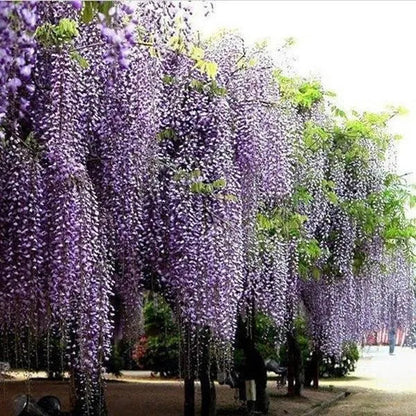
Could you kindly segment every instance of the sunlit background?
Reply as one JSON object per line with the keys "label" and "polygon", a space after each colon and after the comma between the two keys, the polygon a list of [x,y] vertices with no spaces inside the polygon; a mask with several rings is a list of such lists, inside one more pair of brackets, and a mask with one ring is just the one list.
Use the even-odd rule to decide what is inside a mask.
{"label": "sunlit background", "polygon": [[267,39],[276,49],[283,44],[286,38],[293,37],[296,42],[291,51],[291,55],[295,57],[295,68],[300,74],[318,76],[326,88],[337,93],[337,103],[344,108],[361,110],[380,111],[391,105],[404,107],[410,112],[391,123],[391,128],[394,133],[400,134],[404,137],[398,144],[398,158],[397,165],[399,174],[406,174],[409,182],[416,183],[416,164],[414,155],[416,150],[416,26],[415,22],[416,10],[416,2],[409,1],[256,1],[218,1],[214,2],[214,11],[207,17],[198,16],[195,20],[198,29],[206,36],[223,28],[236,29],[250,42]]}

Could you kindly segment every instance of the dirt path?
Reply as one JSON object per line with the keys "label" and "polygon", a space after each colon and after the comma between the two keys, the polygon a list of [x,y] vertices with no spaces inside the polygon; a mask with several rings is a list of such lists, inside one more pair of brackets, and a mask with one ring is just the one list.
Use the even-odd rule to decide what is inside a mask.
{"label": "dirt path", "polygon": [[387,416],[416,416],[416,351],[409,348],[396,348],[395,355],[389,356],[387,347],[365,347],[363,356],[359,361],[355,373],[343,380],[335,380],[323,382],[322,385],[331,385],[351,391],[351,395],[321,414],[328,416],[374,416],[378,415]]}
{"label": "dirt path", "polygon": [[[106,391],[107,404],[110,416],[179,416],[183,415],[183,383],[175,381],[165,381],[145,379],[141,380],[131,380],[122,382],[109,382]],[[49,394],[58,396],[62,402],[63,410],[69,410],[69,390],[67,382],[55,382],[44,380],[30,381],[9,381],[0,383],[0,416],[13,416],[12,404],[15,396],[21,394],[30,394],[36,399]],[[270,410],[270,416],[300,416],[306,411],[333,397],[335,392],[306,390],[302,398],[290,399],[284,397],[285,389],[276,390],[275,382],[270,382],[268,389],[271,397]],[[246,414],[239,409],[239,403],[234,400],[234,391],[227,386],[217,386],[218,416],[236,416]],[[200,390],[198,385],[196,390],[197,408],[200,402]],[[201,413],[197,410],[197,415]]]}
{"label": "dirt path", "polygon": [[[320,385],[336,387],[332,393],[329,389],[322,391],[304,390],[304,397],[293,400],[284,397],[285,389],[277,390],[274,382],[270,382],[268,388],[271,398],[270,416],[300,416],[306,411],[333,397],[341,390],[349,390],[352,394],[321,414],[328,416],[416,416],[416,350],[398,348],[394,357],[389,355],[386,347],[365,348],[363,357],[358,362],[357,370],[349,377],[337,380],[322,381]],[[110,416],[181,416],[183,401],[183,383],[175,381],[152,380],[140,373],[132,373],[124,378],[124,382],[109,382],[106,393]],[[55,394],[62,400],[65,410],[69,407],[68,387],[67,383],[42,380],[29,382],[22,381],[0,381],[0,416],[12,416],[13,397],[18,394],[29,393],[37,398],[47,394]],[[227,386],[217,386],[219,416],[239,415],[239,405],[234,399],[234,391]],[[200,399],[200,392],[197,388],[197,403]]]}

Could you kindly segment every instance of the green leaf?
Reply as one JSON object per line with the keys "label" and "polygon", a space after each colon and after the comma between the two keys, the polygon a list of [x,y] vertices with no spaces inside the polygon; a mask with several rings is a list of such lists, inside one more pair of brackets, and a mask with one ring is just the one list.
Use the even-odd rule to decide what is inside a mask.
{"label": "green leaf", "polygon": [[211,87],[210,88],[211,93],[216,96],[224,96],[228,93],[227,92],[226,88],[222,87],[219,87],[216,81],[214,80],[212,80],[210,84]]}
{"label": "green leaf", "polygon": [[218,72],[218,64],[214,62],[206,62],[206,72],[209,78],[214,79],[215,79]]}
{"label": "green leaf", "polygon": [[174,35],[176,36],[172,36],[169,41],[169,45],[172,50],[179,54],[184,54],[186,51],[186,45],[183,37],[179,35]]}
{"label": "green leaf", "polygon": [[175,181],[179,181],[183,179],[188,177],[188,172],[186,170],[182,169],[178,169],[178,171],[174,174],[173,178]]}
{"label": "green leaf", "polygon": [[237,202],[238,200],[237,196],[232,194],[225,194],[224,196],[223,194],[223,199],[230,202]]}
{"label": "green leaf", "polygon": [[204,183],[200,182],[195,182],[191,184],[190,187],[191,192],[196,193],[203,193],[204,191]]}
{"label": "green leaf", "polygon": [[212,181],[213,188],[217,190],[224,189],[226,186],[226,180],[223,178],[219,178],[221,179],[218,179],[213,182]]}
{"label": "green leaf", "polygon": [[190,58],[196,61],[202,60],[204,58],[204,54],[205,54],[204,50],[194,45],[191,48],[189,56],[190,56]]}
{"label": "green leaf", "polygon": [[218,70],[218,64],[214,62],[210,61],[198,60],[195,65],[194,68],[198,69],[202,74],[206,74],[210,79],[214,80],[216,77]]}
{"label": "green leaf", "polygon": [[200,169],[196,169],[192,171],[191,172],[191,178],[199,178],[201,176],[201,172]]}
{"label": "green leaf", "polygon": [[309,109],[316,103],[320,101],[323,97],[322,86],[317,82],[304,82],[299,88],[295,98],[297,105],[304,108]]}
{"label": "green leaf", "polygon": [[410,199],[409,204],[411,208],[414,208],[416,205],[416,195],[410,195]]}
{"label": "green leaf", "polygon": [[338,197],[336,193],[332,191],[328,191],[330,192],[327,192],[327,197],[330,202],[335,205],[338,203]]}
{"label": "green leaf", "polygon": [[201,93],[205,92],[204,91],[204,83],[201,81],[197,79],[193,78],[190,82],[189,85],[191,88]]}
{"label": "green leaf", "polygon": [[321,270],[317,267],[312,267],[312,276],[315,280],[319,280],[321,277]]}
{"label": "green leaf", "polygon": [[95,2],[92,3],[98,3],[96,6],[97,10],[101,13],[103,13],[107,18],[109,15],[109,11],[114,5],[114,1],[110,1],[106,0],[107,1]]}
{"label": "green leaf", "polygon": [[170,75],[164,75],[162,79],[162,80],[164,83],[169,85],[174,84],[175,81],[175,77],[174,77]]}
{"label": "green leaf", "polygon": [[64,18],[59,21],[59,24],[54,25],[47,23],[37,27],[35,34],[36,39],[43,45],[47,47],[50,46],[58,46],[69,42],[73,40],[79,34],[78,29],[78,22],[72,19]]}
{"label": "green leaf", "polygon": [[297,206],[302,203],[307,205],[311,203],[313,199],[312,195],[310,193],[305,186],[298,186],[297,188],[296,186],[293,196],[293,198],[295,206]]}
{"label": "green leaf", "polygon": [[167,139],[175,139],[176,137],[175,131],[174,130],[170,128],[166,128],[158,133],[157,136],[157,137],[159,141]]}
{"label": "green leaf", "polygon": [[87,23],[91,22],[94,17],[95,13],[95,9],[96,7],[95,2],[91,1],[85,1],[83,6],[81,18],[83,23]]}
{"label": "green leaf", "polygon": [[70,52],[70,57],[78,63],[82,69],[87,69],[89,66],[89,62],[82,56],[81,56],[79,52],[75,50],[74,50]]}

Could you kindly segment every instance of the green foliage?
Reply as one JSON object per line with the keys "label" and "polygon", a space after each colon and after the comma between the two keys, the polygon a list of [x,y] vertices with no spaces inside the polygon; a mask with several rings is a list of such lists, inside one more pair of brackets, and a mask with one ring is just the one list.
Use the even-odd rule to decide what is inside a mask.
{"label": "green foliage", "polygon": [[[305,319],[302,315],[298,315],[294,321],[294,331],[297,343],[300,349],[302,358],[302,362],[305,363],[309,358],[311,354],[311,341],[308,336],[307,329],[307,324]],[[280,348],[279,353],[279,361],[282,366],[288,366],[287,344],[283,344]]]}
{"label": "green foliage", "polygon": [[179,34],[176,35],[171,37],[168,42],[170,49],[178,54],[187,54],[188,51],[186,43],[184,37]]}
{"label": "green foliage", "polygon": [[332,107],[331,105],[331,110],[334,116],[336,117],[343,118],[347,118],[347,113],[343,110],[334,105]]}
{"label": "green foliage", "polygon": [[202,74],[206,74],[209,79],[214,80],[215,80],[216,77],[218,72],[218,64],[214,62],[210,61],[206,61],[201,59],[197,60],[194,67],[199,70]]}
{"label": "green foliage", "polygon": [[294,46],[296,43],[296,39],[293,37],[288,37],[284,39],[284,43],[282,47],[282,49],[285,49]]}
{"label": "green foliage", "polygon": [[191,44],[186,43],[185,38],[181,35],[181,31],[178,26],[176,35],[171,37],[169,41],[169,45],[170,49],[178,54],[184,55],[191,59],[194,63],[193,69],[197,69],[201,74],[205,75],[211,81],[215,81],[218,71],[218,63],[211,61],[204,60],[205,52],[202,48],[191,43]]}
{"label": "green foliage", "polygon": [[[320,377],[342,377],[355,370],[355,365],[359,358],[359,352],[356,344],[352,342],[344,344],[341,357],[323,356],[320,363]],[[305,319],[302,315],[298,315],[294,322],[296,340],[299,346],[301,352],[302,360],[305,366],[305,371],[307,370],[309,361],[311,361],[313,353],[311,340],[308,334],[307,327],[307,323]],[[287,345],[282,345],[279,352],[279,360],[282,366],[287,366]]]}
{"label": "green foliage", "polygon": [[355,365],[359,358],[359,353],[358,348],[356,344],[351,342],[352,343],[346,343],[343,347],[342,355],[338,358],[326,356],[322,359],[320,366],[320,377],[344,377],[349,373],[355,370]]}
{"label": "green foliage", "polygon": [[276,234],[287,240],[294,237],[300,237],[302,233],[302,225],[307,219],[307,217],[297,212],[292,211],[286,207],[282,206],[272,210],[258,213],[257,218],[257,228],[259,233],[264,233],[271,236]]}
{"label": "green foliage", "polygon": [[70,57],[78,63],[82,69],[86,69],[89,67],[89,63],[78,51],[74,50],[70,52]]}
{"label": "green foliage", "polygon": [[158,372],[162,375],[169,376],[177,375],[179,370],[179,332],[178,327],[173,317],[173,313],[168,303],[159,295],[154,294],[150,294],[145,298],[144,311],[144,325],[145,335],[147,340],[144,353],[138,360],[138,364],[143,368]]}
{"label": "green foliage", "polygon": [[277,341],[280,334],[278,330],[269,317],[261,313],[257,313],[255,318],[256,322],[255,323],[254,340],[256,347],[260,353],[263,358],[271,358],[277,360],[279,359],[279,356],[277,346]]}
{"label": "green foliage", "polygon": [[336,185],[333,181],[324,179],[322,182],[322,186],[324,191],[324,193],[328,201],[334,205],[337,205],[339,201],[338,196],[335,190],[336,186]]}
{"label": "green foliage", "polygon": [[305,82],[300,85],[296,93],[295,98],[295,102],[300,108],[307,109],[311,109],[313,105],[320,101],[323,97],[322,86],[318,82],[315,81],[311,82]]}
{"label": "green foliage", "polygon": [[223,177],[218,179],[211,182],[202,182],[200,181],[191,183],[190,187],[190,191],[193,193],[198,194],[202,194],[207,195],[214,194],[215,192],[223,190],[226,186],[226,181]]}
{"label": "green foliage", "polygon": [[59,46],[71,42],[79,33],[78,28],[78,24],[74,19],[63,18],[55,25],[48,23],[43,24],[36,29],[35,36],[42,45],[46,47],[55,46]]}
{"label": "green foliage", "polygon": [[350,116],[333,106],[334,115],[343,115],[334,126],[332,130],[333,142],[333,154],[340,158],[342,155],[347,163],[359,160],[366,163],[370,156],[374,157],[374,155],[369,153],[367,142],[374,143],[376,150],[376,155],[381,161],[385,159],[386,152],[393,140],[397,138],[389,133],[387,129],[387,123],[394,117],[404,113],[402,108],[395,108],[388,112],[375,113],[371,112],[365,112],[361,113],[354,111]]}
{"label": "green foliage", "polygon": [[174,178],[177,181],[179,181],[184,179],[189,180],[196,179],[200,178],[202,174],[201,173],[200,169],[195,169],[191,171],[189,171],[182,169],[180,169],[175,173]]}
{"label": "green foliage", "polygon": [[315,80],[307,80],[300,78],[284,76],[280,69],[276,69],[273,74],[278,86],[282,98],[292,103],[301,110],[309,110],[316,104],[322,101],[325,95],[331,95],[331,93],[324,91],[321,84]]}
{"label": "green foliage", "polygon": [[157,135],[157,137],[158,141],[167,140],[174,140],[177,138],[176,133],[173,129],[169,128],[165,128],[164,130],[160,131]]}
{"label": "green foliage", "polygon": [[189,83],[189,87],[194,90],[202,94],[207,94],[213,96],[224,96],[227,94],[227,90],[224,88],[219,86],[217,82],[214,80],[208,81],[204,81],[206,82],[196,79],[191,79]]}
{"label": "green foliage", "polygon": [[[336,192],[336,184],[326,180],[322,183],[323,189],[328,201],[339,206],[352,220],[360,230],[361,237],[355,241],[353,265],[356,274],[365,263],[366,259],[362,245],[375,236],[383,237],[386,247],[391,250],[402,249],[407,253],[409,259],[414,259],[413,248],[416,232],[414,223],[407,218],[407,210],[416,201],[412,187],[408,186],[403,178],[391,173],[385,173],[385,179],[384,188],[363,198],[345,201],[339,198]],[[403,108],[394,108],[389,111],[378,113],[365,112],[361,114],[355,111],[348,115],[336,107],[332,107],[335,117],[333,125],[327,127],[329,136],[327,150],[331,162],[337,164],[341,163],[353,178],[360,181],[360,177],[374,160],[378,160],[382,165],[392,142],[397,138],[387,131],[387,123],[394,117],[404,112]],[[309,138],[317,136],[313,128],[311,133],[305,134],[310,149],[315,142]],[[336,275],[336,270],[331,271]]]}
{"label": "green foliage", "polygon": [[246,56],[242,56],[236,63],[237,69],[240,70],[247,70],[247,69],[255,67],[256,63],[257,65],[257,60],[254,58],[247,58]]}
{"label": "green foliage", "polygon": [[328,142],[330,138],[330,133],[323,128],[317,124],[311,121],[307,121],[305,124],[303,134],[303,141],[306,148],[307,149],[315,153],[326,148],[328,146]]}
{"label": "green foliage", "polygon": [[414,243],[416,239],[416,228],[414,220],[408,218],[407,213],[407,209],[413,206],[416,200],[416,196],[414,192],[414,187],[407,184],[403,177],[391,174],[386,177],[385,188],[382,192],[375,195],[370,199],[370,203],[375,200],[381,205],[382,211],[377,213],[376,219],[377,223],[381,229],[381,233],[389,249],[395,250],[399,247],[403,249],[410,259],[414,259]]}
{"label": "green foliage", "polygon": [[313,201],[313,197],[305,186],[299,185],[297,186],[296,186],[293,192],[293,204],[295,208],[299,208],[303,205],[307,205],[311,203]]}
{"label": "green foliage", "polygon": [[[383,238],[387,248],[393,251],[401,248],[407,255],[411,261],[414,257],[413,248],[416,237],[416,227],[414,221],[408,218],[407,211],[416,200],[416,196],[413,192],[413,187],[408,185],[403,177],[398,176],[394,174],[387,174],[385,181],[385,188],[378,192],[372,193],[366,199],[344,202],[342,203],[342,207],[354,220],[363,232],[363,239],[367,239],[375,235],[378,235]],[[359,250],[361,241],[357,241],[357,246],[354,257],[354,267],[358,267],[362,265],[365,259],[363,255]]]}
{"label": "green foliage", "polygon": [[103,2],[95,1],[84,1],[83,8],[81,14],[81,19],[83,23],[88,23],[92,21],[98,13],[102,13],[110,21],[109,10],[114,6],[115,2],[113,1],[101,1]]}
{"label": "green foliage", "polygon": [[287,100],[294,103],[294,98],[297,94],[296,79],[289,77],[285,76],[280,69],[276,69],[273,73],[274,77],[277,82],[280,93],[283,99]]}
{"label": "green foliage", "polygon": [[162,79],[162,81],[166,84],[170,85],[175,83],[175,77],[174,77],[170,75],[164,75]]}
{"label": "green foliage", "polygon": [[[189,191],[194,194],[209,196],[213,196],[219,200],[223,200],[229,202],[233,202],[237,201],[237,197],[235,195],[222,192],[227,188],[227,182],[225,178],[219,178],[215,180],[210,182],[202,180],[202,174],[200,169],[196,169],[189,171],[182,169],[178,169],[173,178],[177,181],[187,181],[189,184]],[[165,137],[171,135],[171,129],[166,129],[163,134]]]}
{"label": "green foliage", "polygon": [[298,244],[298,252],[299,256],[298,265],[298,270],[299,274],[302,278],[306,278],[311,275],[316,280],[320,278],[321,274],[321,270],[315,266],[316,262],[321,258],[322,254],[322,250],[317,240],[315,239],[302,239]]}
{"label": "green foliage", "polygon": [[[264,359],[270,358],[279,361],[279,354],[278,341],[281,337],[281,329],[276,328],[272,320],[267,316],[259,312],[255,313],[255,322],[253,326],[254,329],[253,334],[253,338],[255,347],[263,358]],[[234,352],[234,364],[237,371],[241,371],[243,369],[245,362],[245,357],[243,347],[246,341],[246,327],[243,325],[239,325],[237,331],[237,337]]]}

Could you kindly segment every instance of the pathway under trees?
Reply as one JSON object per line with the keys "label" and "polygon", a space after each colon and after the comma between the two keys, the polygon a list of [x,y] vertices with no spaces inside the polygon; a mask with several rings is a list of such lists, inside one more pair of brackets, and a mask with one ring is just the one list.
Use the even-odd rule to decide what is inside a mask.
{"label": "pathway under trees", "polygon": [[390,357],[387,346],[364,347],[363,355],[358,362],[356,371],[345,379],[337,381],[322,381],[321,385],[332,385],[337,388],[344,388],[352,393],[348,398],[339,402],[321,415],[328,416],[342,415],[355,416],[373,416],[377,415],[390,416],[416,415],[416,349],[397,347],[394,355]]}

